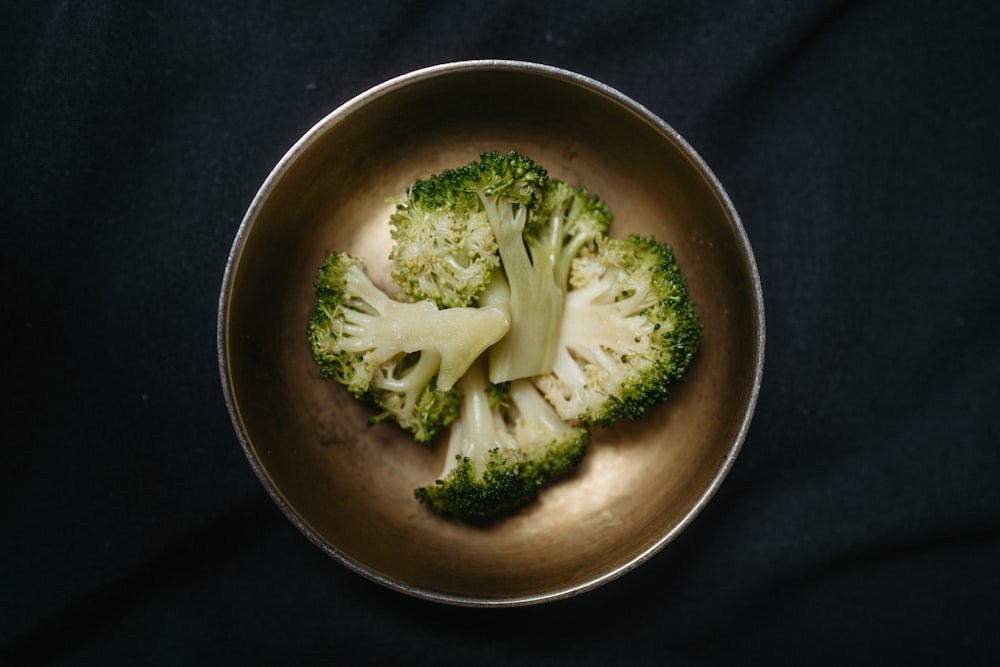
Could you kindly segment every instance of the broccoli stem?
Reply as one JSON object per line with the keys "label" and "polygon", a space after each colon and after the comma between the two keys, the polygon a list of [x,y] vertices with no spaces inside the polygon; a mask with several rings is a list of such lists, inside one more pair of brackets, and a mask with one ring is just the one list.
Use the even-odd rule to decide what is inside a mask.
{"label": "broccoli stem", "polygon": [[543,425],[554,433],[572,431],[571,427],[561,419],[554,409],[529,380],[522,379],[511,382],[509,396],[519,415],[524,421]]}
{"label": "broccoli stem", "polygon": [[564,294],[560,286],[556,283],[554,271],[554,253],[543,250],[531,254],[522,237],[528,213],[526,206],[505,202],[500,207],[496,197],[480,192],[480,197],[497,240],[499,253],[509,289],[511,327],[506,336],[490,350],[489,380],[495,384],[548,373],[552,370],[559,337]]}
{"label": "broccoli stem", "polygon": [[462,394],[461,419],[453,425],[444,465],[439,477],[443,479],[456,467],[461,458],[468,457],[473,464],[475,470],[483,471],[491,450],[501,447],[512,446],[509,436],[505,439],[502,425],[497,423],[497,417],[490,404],[485,357],[480,357],[459,380],[458,387]]}

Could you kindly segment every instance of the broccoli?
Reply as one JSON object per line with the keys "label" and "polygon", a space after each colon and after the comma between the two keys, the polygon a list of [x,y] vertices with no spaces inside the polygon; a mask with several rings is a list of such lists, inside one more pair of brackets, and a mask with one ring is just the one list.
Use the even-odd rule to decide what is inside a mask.
{"label": "broccoli", "polygon": [[426,180],[420,180],[409,188],[406,201],[398,205],[390,217],[391,236],[395,243],[389,253],[391,278],[407,295],[417,300],[431,300],[443,308],[471,306],[491,280],[493,270],[500,264],[495,235],[475,195],[464,189],[464,174],[459,170],[448,170]]}
{"label": "broccoli", "polygon": [[585,425],[563,421],[529,380],[521,379],[499,385],[491,385],[488,380],[486,364],[481,360],[472,366],[459,382],[462,395],[461,416],[452,424],[445,463],[435,485],[418,488],[414,496],[439,514],[467,519],[494,517],[519,508],[534,499],[539,491],[574,468],[584,457],[589,441],[589,431]]}
{"label": "broccoli", "polygon": [[556,179],[549,179],[541,203],[530,219],[526,231],[527,242],[532,246],[532,255],[546,253],[553,268],[556,282],[565,293],[572,261],[587,248],[592,249],[597,240],[606,234],[613,220],[613,215],[602,200],[581,187],[577,187]]}
{"label": "broccoli", "polygon": [[394,300],[370,281],[362,259],[332,251],[317,271],[316,307],[308,322],[308,338],[321,375],[344,384],[353,396],[371,401],[379,410],[369,421],[393,420],[420,442],[429,442],[448,428],[446,457],[435,483],[414,490],[416,499],[441,515],[469,519],[495,517],[526,505],[545,487],[574,469],[586,455],[592,425],[609,427],[621,419],[635,419],[664,400],[688,369],[701,340],[702,328],[671,248],[649,236],[608,237],[613,217],[605,203],[587,190],[556,179],[525,155],[493,151],[480,154],[478,160],[415,182],[389,218],[393,247],[389,255],[391,279],[410,300]]}
{"label": "broccoli", "polygon": [[[508,292],[512,316],[511,332],[489,350],[489,378],[496,383],[548,373],[554,366],[571,263],[574,257],[604,234],[612,221],[612,215],[603,202],[585,190],[551,178],[544,184],[541,201],[529,211],[524,225],[509,225],[511,233],[506,242],[498,243],[503,269],[487,289],[484,302],[499,303]],[[521,228],[519,239],[512,232]],[[493,229],[505,227],[502,222]]]}
{"label": "broccoli", "polygon": [[426,442],[457,418],[460,396],[453,386],[483,351],[503,337],[510,325],[509,313],[502,305],[440,309],[431,301],[403,302],[393,300],[371,282],[363,260],[341,252],[331,252],[317,270],[316,305],[307,325],[308,339],[322,376],[343,383],[354,396],[369,399],[384,410],[371,421],[391,418],[413,434],[416,440]]}
{"label": "broccoli", "polygon": [[701,325],[688,294],[686,284],[670,247],[653,239],[633,235],[625,239],[601,238],[594,251],[587,250],[573,260],[569,281],[571,288],[566,297],[556,362],[552,371],[532,379],[563,419],[578,420],[608,427],[621,418],[637,419],[647,409],[664,401],[675,383],[684,375],[701,340]]}
{"label": "broccoli", "polygon": [[471,306],[492,280],[493,272],[501,263],[496,227],[500,218],[519,218],[518,239],[528,211],[540,197],[548,175],[530,159],[513,152],[509,155],[494,152],[481,154],[482,160],[417,181],[408,188],[406,200],[398,205],[390,217],[391,235],[395,243],[390,253],[392,279],[405,293],[418,300],[432,300],[442,307]]}
{"label": "broccoli", "polygon": [[421,180],[409,188],[406,202],[399,205],[390,220],[395,244],[391,253],[393,279],[410,297],[433,300],[443,307],[509,303],[512,324],[509,333],[490,350],[489,381],[498,383],[550,372],[554,362],[570,262],[586,245],[605,232],[613,217],[602,201],[584,190],[547,177],[547,171],[516,151],[506,154],[495,151],[480,154],[480,161]]}

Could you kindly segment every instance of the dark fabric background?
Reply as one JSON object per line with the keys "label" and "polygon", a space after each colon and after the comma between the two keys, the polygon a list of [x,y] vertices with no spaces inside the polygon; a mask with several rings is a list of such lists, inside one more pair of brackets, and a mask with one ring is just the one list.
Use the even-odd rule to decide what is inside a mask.
{"label": "dark fabric background", "polygon": [[[1,30],[2,253],[5,391],[0,566],[0,664],[764,664],[986,664],[1000,650],[1000,297],[998,199],[1000,12],[998,3],[883,1],[535,2],[51,2],[9,1]],[[217,301],[226,257],[244,212],[268,171],[298,137],[328,112],[370,86],[421,66],[472,58],[511,58],[546,63],[597,78],[648,107],[677,129],[713,167],[741,214],[762,274],[768,327],[765,377],[757,413],[741,455],[719,494],[681,538],[635,572],[577,599],[536,607],[500,610],[457,609],[419,601],[370,583],[322,554],[283,517],[253,475],[233,433],[222,396],[215,347]]]}

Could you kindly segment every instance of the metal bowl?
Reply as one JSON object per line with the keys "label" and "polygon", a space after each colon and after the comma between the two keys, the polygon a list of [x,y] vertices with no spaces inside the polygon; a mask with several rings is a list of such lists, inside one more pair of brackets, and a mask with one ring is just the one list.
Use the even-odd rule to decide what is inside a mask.
{"label": "metal bowl", "polygon": [[[762,378],[764,321],[761,287],[752,252],[734,207],[709,168],[676,132],[649,111],[613,89],[578,74],[536,64],[506,61],[476,61],[440,65],[401,76],[367,91],[331,113],[294,144],[260,188],[239,229],[225,271],[218,314],[218,353],[224,393],[239,441],[260,481],[286,516],[323,551],[356,572],[393,589],[425,599],[468,606],[524,605],[564,598],[609,582],[653,556],[679,534],[708,502],[732,464],[746,435]],[[331,249],[366,257],[374,281],[388,290],[389,198],[404,196],[407,185],[444,168],[464,164],[493,149],[519,151],[545,166],[551,175],[599,193],[616,214],[612,235],[649,234],[673,246],[704,326],[704,340],[688,375],[666,404],[636,422],[594,431],[590,452],[578,471],[517,514],[482,526],[439,518],[414,500],[413,489],[433,482],[444,458],[444,445],[418,445],[391,423],[366,426],[370,410],[351,398],[339,384],[320,379],[305,336],[306,321],[314,305],[314,271]]]}

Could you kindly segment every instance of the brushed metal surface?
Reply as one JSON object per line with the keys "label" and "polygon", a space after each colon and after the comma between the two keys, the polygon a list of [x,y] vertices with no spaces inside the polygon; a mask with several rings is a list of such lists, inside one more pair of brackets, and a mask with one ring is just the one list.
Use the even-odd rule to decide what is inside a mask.
{"label": "brushed metal surface", "polygon": [[[296,143],[263,184],[238,231],[226,269],[219,303],[218,352],[224,392],[238,438],[261,482],[290,520],[321,549],[358,573],[405,593],[446,603],[475,606],[523,605],[561,598],[589,590],[634,568],[668,544],[699,512],[724,478],[745,438],[761,381],[765,335],[761,286],[750,247],[732,203],[701,159],[669,126],[635,102],[591,79],[550,67],[508,60],[452,63],[418,71],[380,85],[335,110]],[[521,151],[546,167],[552,176],[583,185],[604,198],[616,215],[612,235],[651,234],[673,246],[704,325],[704,340],[687,378],[666,404],[635,423],[595,430],[590,454],[574,476],[543,493],[538,501],[514,516],[481,527],[439,518],[413,500],[413,488],[433,482],[442,462],[443,445],[419,446],[389,422],[366,427],[369,409],[350,398],[342,386],[319,378],[304,333],[313,304],[314,270],[332,248],[366,257],[374,280],[389,291],[387,255],[390,245],[387,198],[402,197],[408,184],[443,168],[463,164],[492,149]]]}

